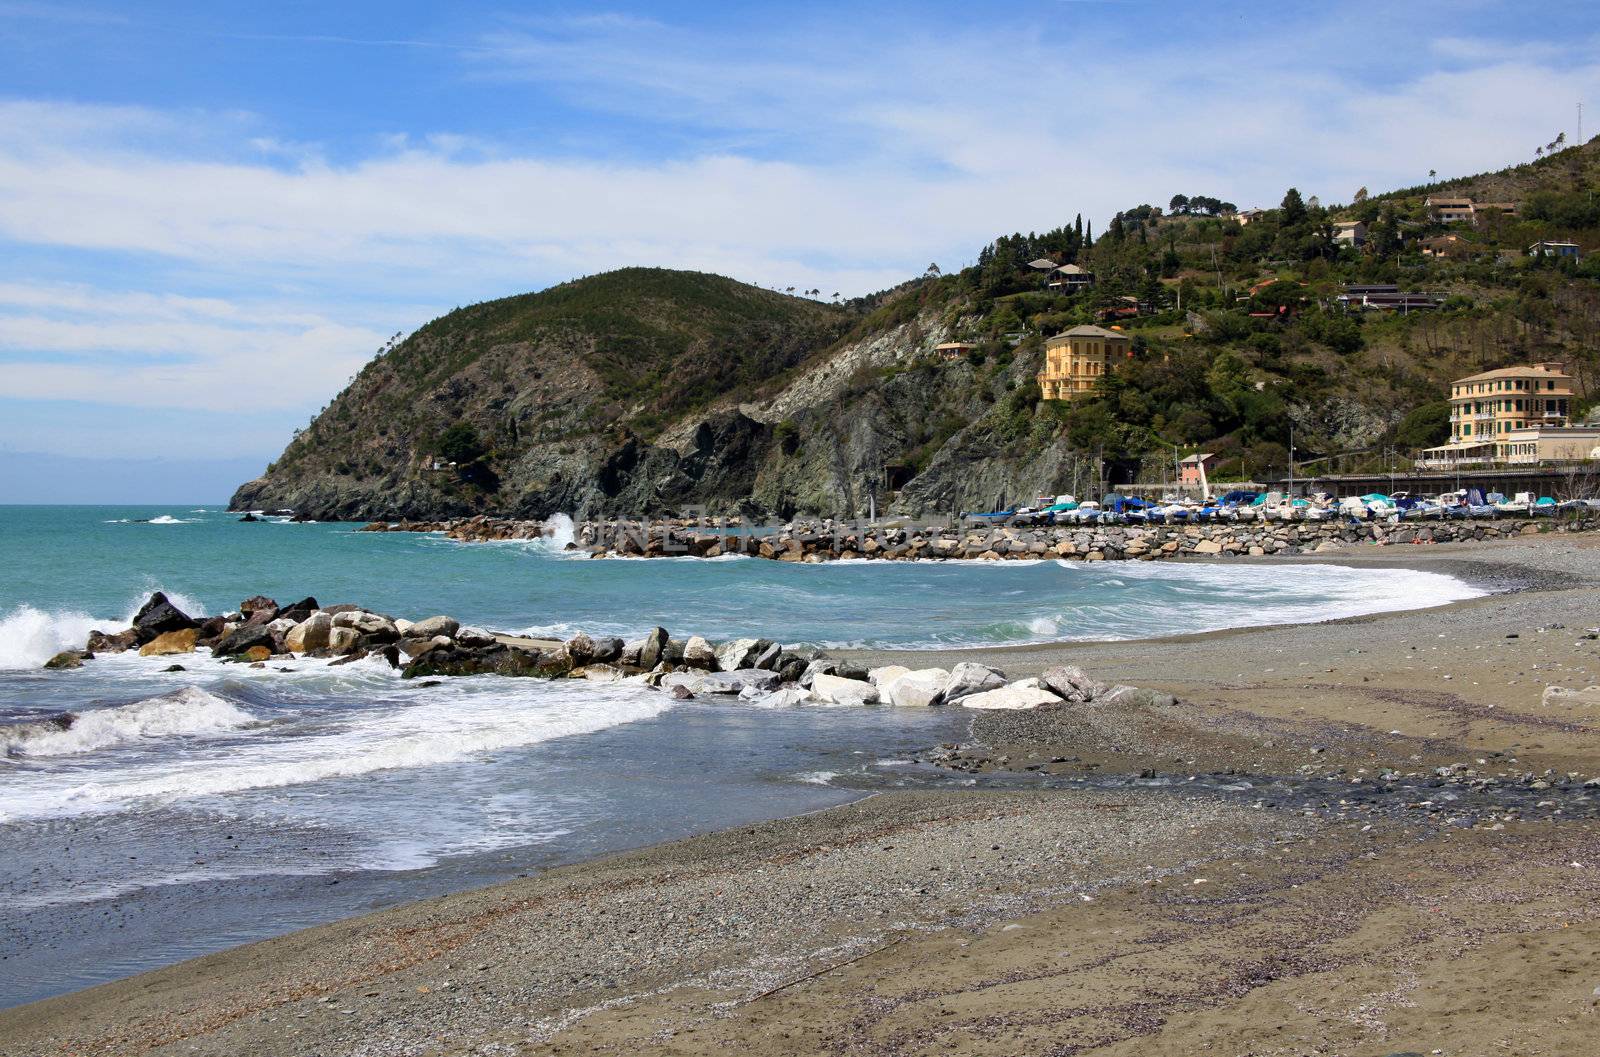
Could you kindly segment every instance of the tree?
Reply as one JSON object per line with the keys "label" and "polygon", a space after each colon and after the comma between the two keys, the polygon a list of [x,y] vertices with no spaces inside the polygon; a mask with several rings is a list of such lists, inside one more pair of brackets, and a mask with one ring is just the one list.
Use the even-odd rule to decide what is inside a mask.
{"label": "tree", "polygon": [[1431,168],[1428,173],[1429,180],[1431,181],[1435,179],[1437,175],[1437,171]]}
{"label": "tree", "polygon": [[458,422],[443,431],[438,438],[437,445],[439,455],[448,461],[463,464],[474,461],[484,455],[484,449],[475,429],[470,423]]}
{"label": "tree", "polygon": [[1282,215],[1280,219],[1283,227],[1292,227],[1303,223],[1307,218],[1307,207],[1299,191],[1294,188],[1290,188],[1283,198],[1280,207]]}
{"label": "tree", "polygon": [[1190,201],[1187,195],[1181,194],[1174,194],[1169,203],[1170,211],[1175,214],[1188,211]]}
{"label": "tree", "polygon": [[1353,204],[1362,204],[1367,200],[1369,193],[1367,187],[1363,186],[1358,189],[1353,198]]}
{"label": "tree", "polygon": [[942,275],[941,270],[938,264],[935,262],[930,264],[924,272],[925,277],[933,278]]}

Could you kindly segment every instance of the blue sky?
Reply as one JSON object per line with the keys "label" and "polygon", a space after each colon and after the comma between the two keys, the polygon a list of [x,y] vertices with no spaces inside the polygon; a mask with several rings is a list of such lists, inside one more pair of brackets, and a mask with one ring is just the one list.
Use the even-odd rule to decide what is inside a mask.
{"label": "blue sky", "polygon": [[855,294],[889,286],[927,265],[962,266],[996,233],[1053,227],[1081,211],[1101,226],[1114,210],[1182,192],[1271,205],[1291,183],[1324,200],[1513,163],[1575,124],[1575,102],[1588,100],[1600,132],[1600,25],[1590,3],[1194,3],[1018,0],[1008,3],[827,4],[146,3],[122,5],[0,0],[0,501],[123,496],[134,480],[200,501],[220,499],[246,466],[262,467],[385,340],[453,307],[631,263],[701,268],[757,283]]}

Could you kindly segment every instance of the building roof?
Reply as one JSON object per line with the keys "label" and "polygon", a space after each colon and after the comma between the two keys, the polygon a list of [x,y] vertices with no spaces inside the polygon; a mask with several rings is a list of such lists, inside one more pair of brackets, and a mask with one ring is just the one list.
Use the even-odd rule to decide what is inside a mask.
{"label": "building roof", "polygon": [[1092,325],[1085,324],[1076,326],[1048,340],[1052,341],[1067,337],[1095,337],[1124,340],[1131,340],[1124,334]]}
{"label": "building roof", "polygon": [[1086,270],[1075,264],[1068,264],[1055,268],[1055,271],[1062,274],[1074,275],[1083,274],[1090,274]]}
{"label": "building roof", "polygon": [[956,341],[941,343],[935,346],[935,350],[951,350],[970,349],[976,347],[976,343]]}
{"label": "building roof", "polygon": [[1554,365],[1542,363],[1493,370],[1457,379],[1453,384],[1524,377],[1532,375],[1548,378],[1568,378],[1564,371],[1564,365]]}
{"label": "building roof", "polygon": [[1572,241],[1550,240],[1542,240],[1531,245],[1530,249],[1538,247],[1570,247],[1575,249],[1579,246]]}
{"label": "building roof", "polygon": [[1197,453],[1185,457],[1179,461],[1179,465],[1190,464],[1198,464],[1206,460],[1214,460],[1216,457],[1214,453]]}
{"label": "building roof", "polygon": [[1358,227],[1366,227],[1365,221],[1347,221],[1345,222],[1337,222],[1333,225],[1337,229],[1352,229]]}
{"label": "building roof", "polygon": [[1029,262],[1028,267],[1041,270],[1052,270],[1057,267],[1055,261],[1045,258],[1040,258]]}
{"label": "building roof", "polygon": [[1430,197],[1424,201],[1425,206],[1436,208],[1474,208],[1474,201],[1470,198],[1449,198],[1439,197]]}

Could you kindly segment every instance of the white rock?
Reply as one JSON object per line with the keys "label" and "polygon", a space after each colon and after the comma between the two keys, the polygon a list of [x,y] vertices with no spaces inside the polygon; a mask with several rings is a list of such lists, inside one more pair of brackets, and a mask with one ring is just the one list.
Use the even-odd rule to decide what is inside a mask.
{"label": "white rock", "polygon": [[963,707],[977,709],[999,709],[1022,710],[1035,708],[1041,705],[1059,703],[1060,698],[1050,692],[1037,687],[1028,687],[1017,685],[1008,685],[998,688],[964,696],[957,702]]}
{"label": "white rock", "polygon": [[[455,635],[455,641],[463,646],[474,647],[480,647],[492,645],[495,641],[494,635],[485,629],[474,627],[460,627]],[[406,636],[406,629],[401,627],[401,622],[397,620],[396,625],[402,636]]]}
{"label": "white rock", "polygon": [[[459,623],[451,617],[441,615],[425,618],[413,623],[406,633],[409,637],[430,639],[439,635],[454,637],[459,630]],[[355,626],[360,627],[360,623]]]}
{"label": "white rock", "polygon": [[756,695],[748,699],[751,703],[766,707],[783,707],[816,703],[816,699],[809,690],[799,687],[787,687],[771,693]]}
{"label": "white rock", "polygon": [[952,703],[966,696],[999,688],[1005,684],[1004,673],[995,668],[971,662],[963,662],[956,665],[951,671],[942,700],[947,703]]}
{"label": "white rock", "polygon": [[949,672],[940,668],[930,668],[907,672],[888,684],[884,691],[884,698],[892,705],[904,707],[925,707],[933,705],[944,691],[950,676]]}
{"label": "white rock", "polygon": [[717,667],[720,671],[729,672],[751,667],[765,645],[761,640],[753,638],[742,638],[729,641],[716,649]]}
{"label": "white rock", "polygon": [[901,665],[890,665],[871,669],[868,673],[868,680],[882,692],[888,684],[902,676],[909,673],[910,669]]}
{"label": "white rock", "polygon": [[685,644],[683,661],[685,665],[695,668],[713,670],[719,665],[716,651],[709,641],[697,634],[689,638]]}
{"label": "white rock", "polygon": [[1544,706],[1600,706],[1600,686],[1592,686],[1580,689],[1548,686],[1541,697]]}
{"label": "white rock", "polygon": [[870,682],[848,679],[822,673],[818,673],[813,676],[811,691],[819,702],[846,705],[861,705],[877,703],[880,699],[879,691]]}
{"label": "white rock", "polygon": [[405,637],[412,626],[413,622],[404,618],[396,618],[394,622],[396,629],[402,637]]}
{"label": "white rock", "polygon": [[333,625],[331,616],[318,610],[291,629],[285,636],[286,647],[293,652],[300,653],[327,648]]}
{"label": "white rock", "polygon": [[339,654],[348,654],[354,651],[359,643],[360,634],[355,628],[335,625],[330,631],[329,640],[329,649],[333,652]]}

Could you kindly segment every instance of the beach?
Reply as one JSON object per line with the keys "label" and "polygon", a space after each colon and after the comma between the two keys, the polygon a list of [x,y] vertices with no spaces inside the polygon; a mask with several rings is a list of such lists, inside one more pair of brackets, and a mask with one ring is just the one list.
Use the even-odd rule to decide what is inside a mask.
{"label": "beach", "polygon": [[[9,1054],[475,1054],[633,1052],[884,1053],[1578,1053],[1594,1037],[1600,948],[1600,788],[1600,706],[1544,690],[1596,683],[1600,547],[1583,535],[1339,555],[1339,563],[1446,571],[1507,591],[1432,609],[1145,641],[861,655],[873,663],[949,664],[978,656],[1017,677],[1064,661],[1104,679],[1169,692],[1178,702],[981,714],[960,747],[928,748],[952,775],[945,787],[879,793],[845,806],[642,849],[302,931],[0,1013],[0,1051]],[[1273,567],[1290,579],[1302,565],[1278,559]]]}

